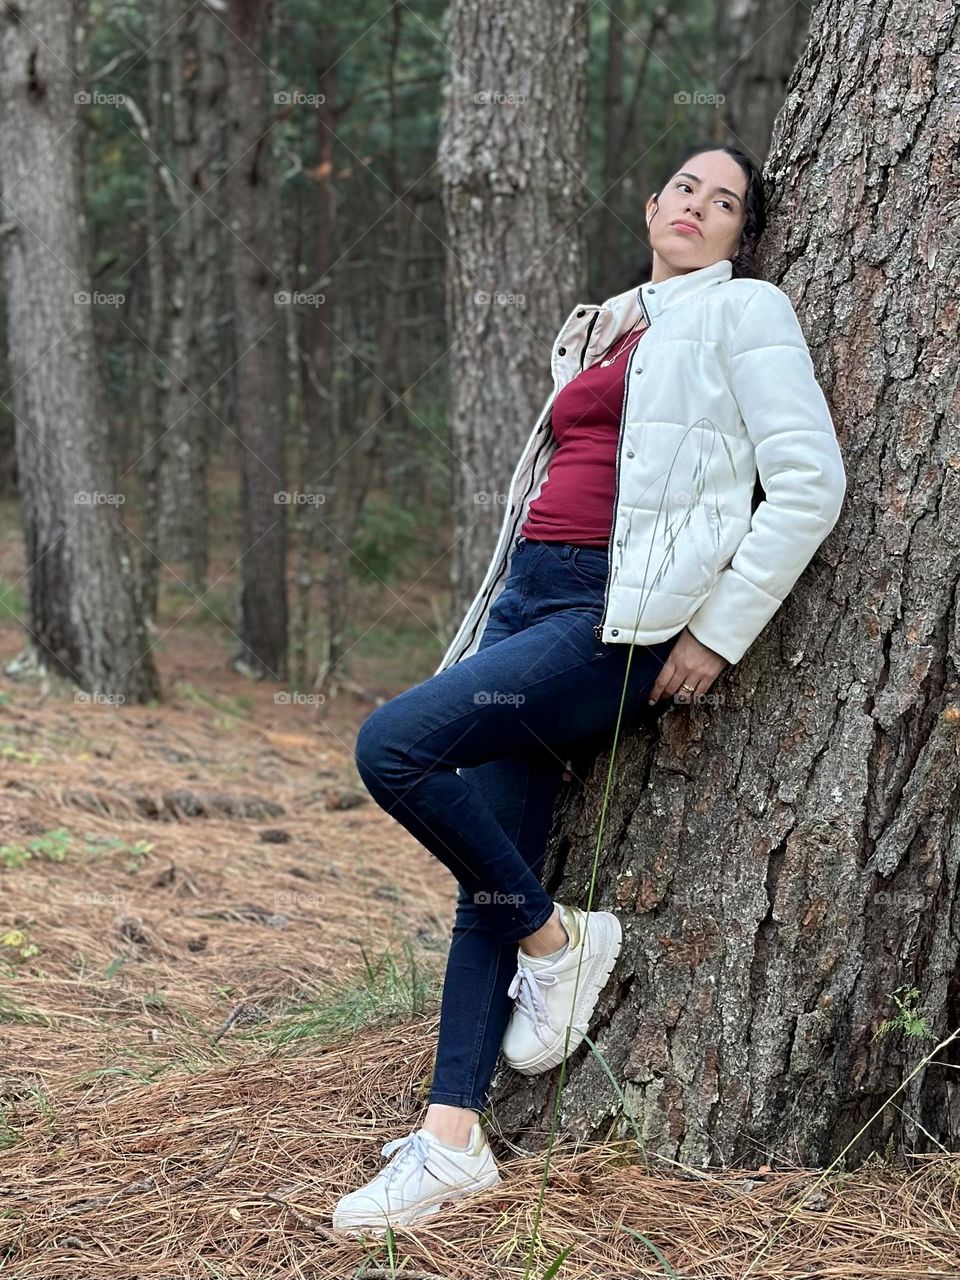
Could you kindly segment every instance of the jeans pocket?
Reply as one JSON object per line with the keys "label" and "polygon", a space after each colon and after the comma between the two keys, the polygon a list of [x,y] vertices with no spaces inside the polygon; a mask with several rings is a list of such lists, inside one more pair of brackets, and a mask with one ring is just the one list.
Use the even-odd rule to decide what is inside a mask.
{"label": "jeans pocket", "polygon": [[602,585],[606,584],[609,571],[608,556],[605,550],[598,548],[577,547],[575,555],[574,564],[578,572],[589,581]]}

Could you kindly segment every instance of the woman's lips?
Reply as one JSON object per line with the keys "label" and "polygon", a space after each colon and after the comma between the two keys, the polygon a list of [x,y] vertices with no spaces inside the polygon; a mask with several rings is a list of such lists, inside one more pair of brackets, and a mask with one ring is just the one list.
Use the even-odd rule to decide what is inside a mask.
{"label": "woman's lips", "polygon": [[698,230],[692,226],[681,223],[675,223],[671,225],[675,231],[689,235],[698,235],[700,234]]}

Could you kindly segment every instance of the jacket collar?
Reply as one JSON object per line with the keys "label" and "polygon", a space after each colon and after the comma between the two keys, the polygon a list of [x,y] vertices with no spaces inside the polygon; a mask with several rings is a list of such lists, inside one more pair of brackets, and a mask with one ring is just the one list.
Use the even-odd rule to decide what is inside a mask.
{"label": "jacket collar", "polygon": [[730,280],[733,268],[730,259],[722,259],[713,264],[671,277],[658,283],[648,282],[609,298],[599,307],[586,355],[588,363],[636,323],[643,306],[652,325],[663,311],[681,301],[686,301],[706,289]]}
{"label": "jacket collar", "polygon": [[728,259],[723,259],[707,266],[674,276],[655,284],[651,282],[643,284],[635,291],[638,303],[641,294],[644,306],[651,321],[663,310],[681,300],[685,300],[706,288],[729,280],[732,276],[732,262]]}

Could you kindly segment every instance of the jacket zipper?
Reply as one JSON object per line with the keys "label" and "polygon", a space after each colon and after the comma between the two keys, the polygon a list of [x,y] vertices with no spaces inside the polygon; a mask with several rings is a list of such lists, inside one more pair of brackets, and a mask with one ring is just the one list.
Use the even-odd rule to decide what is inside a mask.
{"label": "jacket zipper", "polygon": [[[617,447],[615,492],[608,547],[608,572],[605,593],[603,612],[600,622],[593,626],[594,637],[599,641],[603,641],[602,634],[608,611],[611,585],[613,573],[613,544],[619,498],[621,457],[627,405],[629,377],[632,370],[632,363],[639,346],[639,340],[631,350],[626,364],[623,401]],[[639,298],[646,325],[644,333],[651,323],[641,292]]]}
{"label": "jacket zipper", "polygon": [[592,335],[593,330],[598,318],[600,309],[598,306],[589,324],[585,342],[581,352],[580,361],[580,370],[583,371],[586,352]]}

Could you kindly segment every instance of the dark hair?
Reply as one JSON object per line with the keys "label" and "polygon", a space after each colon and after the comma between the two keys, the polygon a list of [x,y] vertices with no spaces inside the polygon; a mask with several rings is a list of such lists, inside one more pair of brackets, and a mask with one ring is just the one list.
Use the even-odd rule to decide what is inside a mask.
{"label": "dark hair", "polygon": [[[707,143],[684,149],[678,158],[678,162],[669,172],[669,177],[682,170],[688,160],[701,153],[713,151],[724,151],[739,164],[747,179],[745,195],[745,220],[738,248],[732,260],[733,277],[753,277],[755,273],[755,256],[759,241],[766,226],[765,195],[761,171],[751,158],[736,147],[712,143]],[[638,269],[638,284],[649,280],[652,269],[652,260]]]}

